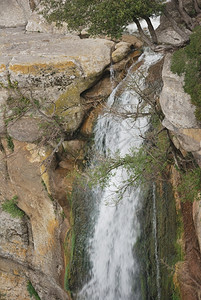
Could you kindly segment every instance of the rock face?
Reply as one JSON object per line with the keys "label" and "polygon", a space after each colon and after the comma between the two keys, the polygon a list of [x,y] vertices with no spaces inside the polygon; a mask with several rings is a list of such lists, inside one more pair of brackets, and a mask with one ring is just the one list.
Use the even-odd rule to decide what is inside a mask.
{"label": "rock face", "polygon": [[0,28],[3,27],[12,27],[25,26],[27,23],[32,11],[31,8],[30,4],[32,1],[32,7],[33,7],[35,3],[36,6],[36,1],[32,0],[33,1],[23,0],[8,0],[4,1],[1,1],[0,8]]}
{"label": "rock face", "polygon": [[[25,216],[21,219],[12,217],[0,208],[1,220],[0,224],[1,230],[0,255],[0,260],[3,265],[6,259],[6,266],[3,270],[2,283],[1,287],[4,287],[8,299],[29,299],[26,286],[29,279],[35,287],[41,299],[57,299],[58,295],[60,299],[67,299],[67,295],[62,289],[60,285],[60,279],[63,263],[61,255],[60,240],[60,209],[56,207],[56,203],[52,202],[47,192],[41,183],[40,172],[40,161],[32,156],[32,152],[26,149],[30,149],[27,144],[16,141],[14,143],[14,152],[9,152],[5,141],[2,140],[4,152],[0,152],[2,161],[1,168],[1,184],[0,182],[1,194],[0,200],[2,204],[7,199],[11,199],[15,194],[18,198],[18,206],[25,212]],[[9,284],[13,285],[14,280],[17,275],[17,281],[16,288],[12,287],[12,294],[7,293],[9,289]],[[9,156],[5,161],[5,155]],[[22,292],[18,295],[20,288]],[[1,294],[5,291],[1,289]]]}
{"label": "rock face", "polygon": [[[197,121],[194,114],[195,108],[190,101],[190,96],[184,92],[183,87],[183,77],[179,77],[178,75],[172,73],[170,69],[171,61],[171,54],[167,54],[164,61],[164,65],[162,75],[164,85],[162,91],[160,98],[160,102],[165,118],[163,121],[163,125],[169,129],[173,133],[176,138],[175,146],[181,150],[183,149],[187,151],[192,153],[197,160],[197,162],[201,168],[201,126]],[[192,233],[195,229],[196,234],[194,240],[198,240],[199,245],[197,248],[201,249],[201,201],[197,201],[192,204],[190,203],[184,203],[182,207],[190,205],[190,209],[188,210],[192,216]],[[189,224],[191,223],[190,218],[186,218],[186,223]],[[189,229],[186,235],[190,235]],[[182,274],[185,272],[182,268]],[[194,256],[198,257],[198,253]],[[189,270],[185,273],[189,274]],[[192,249],[194,247],[191,245]]]}
{"label": "rock face", "polygon": [[[88,39],[82,40],[75,36],[70,35],[66,36],[43,34],[25,34],[19,31],[17,32],[12,30],[8,31],[2,30],[0,33],[1,49],[0,64],[0,81],[4,86],[8,86],[8,75],[11,84],[17,82],[20,93],[28,97],[33,97],[42,103],[44,109],[52,111],[53,104],[56,109],[55,113],[65,119],[65,126],[67,131],[71,132],[76,130],[82,122],[83,114],[83,104],[80,94],[98,80],[106,67],[110,64],[110,55],[114,42],[101,39]],[[3,104],[5,100],[5,88],[1,88],[0,93]],[[12,97],[17,98],[11,90],[6,94],[12,93]],[[14,126],[22,127],[22,123]],[[24,131],[27,127],[25,121]],[[10,134],[14,131],[11,127]]]}
{"label": "rock face", "polygon": [[[76,35],[69,34],[65,28],[59,34],[56,28],[48,25],[33,10],[40,1],[32,0],[7,0],[0,4],[0,238],[0,298],[8,300],[21,300],[30,299],[27,287],[27,281],[31,283],[42,300],[58,300],[70,299],[64,287],[65,268],[71,249],[71,242],[67,246],[69,252],[64,259],[63,247],[66,235],[70,232],[71,212],[71,206],[66,195],[71,193],[74,177],[73,172],[83,167],[85,156],[86,141],[90,136],[95,118],[102,107],[102,103],[121,79],[132,62],[140,55],[140,51],[128,55],[133,44],[140,43],[135,39],[121,43],[114,49],[114,42],[103,39],[81,39]],[[24,217],[16,219],[2,208],[2,204],[7,200],[11,200],[17,196],[17,203],[14,209],[21,209],[24,213]],[[113,65],[114,81],[110,81],[110,64],[113,50],[116,63]],[[42,32],[25,32],[25,26],[28,31],[44,31]],[[51,134],[51,139],[47,138]]]}
{"label": "rock face", "polygon": [[197,121],[194,114],[195,108],[190,101],[190,96],[184,92],[183,87],[183,79],[184,78],[172,73],[170,69],[171,63],[171,54],[167,54],[165,58],[162,76],[164,85],[161,93],[160,100],[161,107],[165,116],[163,123],[163,125],[173,132],[176,136],[182,148],[187,151],[191,151],[198,159],[198,162],[201,162],[201,130],[200,126]]}

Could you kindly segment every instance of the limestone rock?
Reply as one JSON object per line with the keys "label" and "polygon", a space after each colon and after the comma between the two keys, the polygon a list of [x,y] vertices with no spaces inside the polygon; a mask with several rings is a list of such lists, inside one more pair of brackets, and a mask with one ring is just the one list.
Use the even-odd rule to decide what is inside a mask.
{"label": "limestone rock", "polygon": [[197,159],[199,164],[201,165],[201,158],[200,154],[201,150],[201,132],[200,125],[197,121],[194,114],[195,108],[191,103],[190,96],[184,92],[183,87],[184,82],[182,77],[172,73],[170,69],[171,63],[171,54],[167,54],[164,61],[164,65],[162,75],[164,85],[161,93],[160,100],[161,107],[165,117],[163,121],[163,125],[173,132],[176,136],[181,146],[184,150],[192,152]]}
{"label": "limestone rock", "polygon": [[[87,39],[83,40],[76,36],[68,35],[64,36],[60,35],[53,35],[42,33],[25,34],[20,31],[15,32],[11,30],[0,30],[0,81],[4,86],[8,86],[8,73],[12,82],[17,83],[21,92],[28,97],[32,97],[40,102],[43,108],[48,113],[52,114],[56,107],[55,113],[63,118],[66,124],[66,131],[71,132],[75,131],[80,125],[84,116],[84,110],[80,94],[96,82],[110,63],[110,53],[114,43],[110,41],[101,39]],[[5,88],[0,88],[0,95],[1,96],[0,103],[5,101]],[[23,137],[17,137],[19,140],[24,141],[25,132]],[[9,91],[16,97],[14,91]],[[24,131],[28,130],[25,125]]]}
{"label": "limestone rock", "polygon": [[28,19],[31,14],[31,9],[28,0],[19,0],[21,1],[13,0],[7,0],[5,1],[1,1],[0,6],[0,28],[3,27],[12,27],[25,26],[27,23]]}
{"label": "limestone rock", "polygon": [[92,135],[93,131],[93,128],[96,120],[98,116],[103,110],[104,106],[103,104],[99,104],[96,108],[91,111],[90,112],[87,117],[82,126],[80,131],[84,136],[88,136]]}
{"label": "limestone rock", "polygon": [[33,142],[37,140],[42,135],[42,131],[40,131],[39,127],[40,123],[38,119],[27,117],[23,117],[14,122],[9,124],[7,128],[7,131],[10,136],[15,139],[19,141]]}
{"label": "limestone rock", "polygon": [[5,258],[12,259],[20,263],[26,263],[26,258],[28,249],[29,241],[28,230],[27,225],[24,219],[18,218],[12,218],[9,213],[1,211],[0,224],[0,256]]}
{"label": "limestone rock", "polygon": [[33,244],[33,256],[32,263],[36,268],[40,268],[41,272],[49,276],[53,274],[57,277],[57,268],[61,263],[59,256],[60,247],[58,241],[59,223],[56,214],[55,216],[54,206],[47,193],[41,183],[39,163],[31,162],[31,156],[25,147],[25,144],[20,142],[15,142],[14,155],[15,159],[10,158],[7,162],[8,170],[11,181],[15,188],[16,194],[19,199],[18,205],[29,217],[32,226]]}
{"label": "limestone rock", "polygon": [[184,41],[182,37],[170,27],[168,27],[161,31],[158,30],[157,34],[158,40],[159,43],[163,44],[178,45],[180,44]]}
{"label": "limestone rock", "polygon": [[[85,146],[86,145],[85,141],[77,140],[73,140],[69,141],[64,141],[62,145],[63,145],[64,150],[67,154],[67,157],[73,159],[71,158],[78,159],[83,159],[84,152]],[[60,162],[60,166],[63,167],[65,167],[65,162]]]}
{"label": "limestone rock", "polygon": [[142,48],[143,44],[143,42],[135,36],[133,35],[123,35],[122,37],[122,41],[128,43],[133,46],[138,49]]}
{"label": "limestone rock", "polygon": [[12,260],[10,261],[7,259],[0,259],[1,270],[0,273],[0,291],[1,299],[4,300],[14,300],[18,299],[23,300],[30,300],[30,298],[29,294],[27,290],[27,278],[24,271],[23,267],[13,262]]}
{"label": "limestone rock", "polygon": [[115,50],[112,54],[112,59],[114,63],[116,63],[120,61],[127,56],[131,49],[130,46],[130,44],[125,42],[120,42],[115,45]]}
{"label": "limestone rock", "polygon": [[160,97],[160,101],[161,107],[166,118],[172,125],[178,128],[199,128],[194,114],[195,108],[190,101],[190,96],[184,92],[183,87],[183,77],[178,76],[177,74],[173,74],[170,69],[171,63],[171,54],[167,54],[165,58],[164,63],[162,75],[164,85],[163,86],[162,92]]}
{"label": "limestone rock", "polygon": [[68,24],[64,22],[63,21],[62,26],[57,27],[55,22],[51,23],[48,23],[41,13],[40,15],[38,12],[34,11],[31,15],[26,26],[26,31],[29,32],[52,33],[50,34],[69,34],[74,33],[72,34],[77,35],[80,33],[73,31],[73,32],[68,29],[67,25]]}
{"label": "limestone rock", "polygon": [[[85,93],[84,93],[83,97],[86,99],[86,103],[91,101],[92,102],[93,100],[93,104],[91,105],[95,105],[95,102],[101,101],[106,99],[111,93],[114,87],[113,82],[114,84],[113,79],[108,76],[107,76],[104,78],[95,85]],[[116,87],[116,84],[115,85]]]}

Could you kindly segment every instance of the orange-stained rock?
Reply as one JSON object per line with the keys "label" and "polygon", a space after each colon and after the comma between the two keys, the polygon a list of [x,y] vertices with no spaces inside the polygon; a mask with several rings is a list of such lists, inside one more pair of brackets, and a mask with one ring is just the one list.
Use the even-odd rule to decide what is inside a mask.
{"label": "orange-stained rock", "polygon": [[90,112],[89,112],[88,116],[83,124],[82,129],[81,127],[80,133],[86,136],[90,136],[92,134],[94,125],[96,120],[98,116],[104,108],[104,104],[99,104],[97,107]]}

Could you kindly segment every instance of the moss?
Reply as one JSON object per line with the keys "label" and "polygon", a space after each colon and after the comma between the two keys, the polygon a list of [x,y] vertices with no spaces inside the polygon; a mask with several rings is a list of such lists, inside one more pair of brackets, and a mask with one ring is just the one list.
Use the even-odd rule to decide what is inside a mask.
{"label": "moss", "polygon": [[90,268],[90,263],[87,251],[87,240],[90,235],[92,228],[92,220],[88,217],[92,208],[94,204],[91,200],[90,191],[86,192],[86,186],[84,190],[79,183],[77,185],[75,182],[72,194],[68,198],[71,205],[71,223],[72,229],[68,233],[65,241],[66,263],[68,267],[68,284],[71,291],[76,294],[82,286],[89,278],[88,272]]}
{"label": "moss", "polygon": [[[174,296],[177,292],[173,282],[174,269],[175,263],[181,259],[181,248],[177,244],[178,237],[182,231],[178,224],[178,219],[175,206],[175,201],[171,185],[164,182],[157,184],[156,192],[157,230],[157,236],[158,254],[160,265],[160,277],[161,299],[166,300],[174,299]],[[139,237],[134,249],[134,255],[137,257],[140,270],[139,279],[141,290],[142,300],[153,299],[157,299],[156,274],[155,247],[155,242],[153,236],[154,235],[153,228],[153,190],[151,185],[150,188],[141,200],[142,206],[139,216],[141,227],[141,234]]]}
{"label": "moss", "polygon": [[37,300],[41,300],[38,294],[30,281],[28,281],[27,284],[27,291],[28,291],[31,298],[32,298],[32,296]]}
{"label": "moss", "polygon": [[17,202],[18,196],[15,195],[12,199],[8,200],[4,200],[6,201],[2,204],[2,210],[9,213],[13,218],[21,218],[26,214],[17,206],[18,200]]}

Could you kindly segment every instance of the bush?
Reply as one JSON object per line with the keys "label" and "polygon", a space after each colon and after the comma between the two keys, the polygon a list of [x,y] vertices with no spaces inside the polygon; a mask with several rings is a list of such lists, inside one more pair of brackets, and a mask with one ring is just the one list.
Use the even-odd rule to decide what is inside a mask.
{"label": "bush", "polygon": [[19,218],[22,218],[25,214],[17,205],[18,202],[17,201],[18,197],[15,195],[12,199],[8,200],[5,201],[2,205],[2,207],[3,211],[8,212],[12,217],[17,218],[15,217]]}
{"label": "bush", "polygon": [[177,51],[173,54],[172,61],[171,69],[173,73],[175,73],[179,75],[184,74],[184,91],[190,95],[192,104],[194,104],[196,108],[195,113],[197,120],[201,121],[201,50],[200,52],[201,46],[201,26],[197,26],[190,38],[190,44],[184,48]]}

